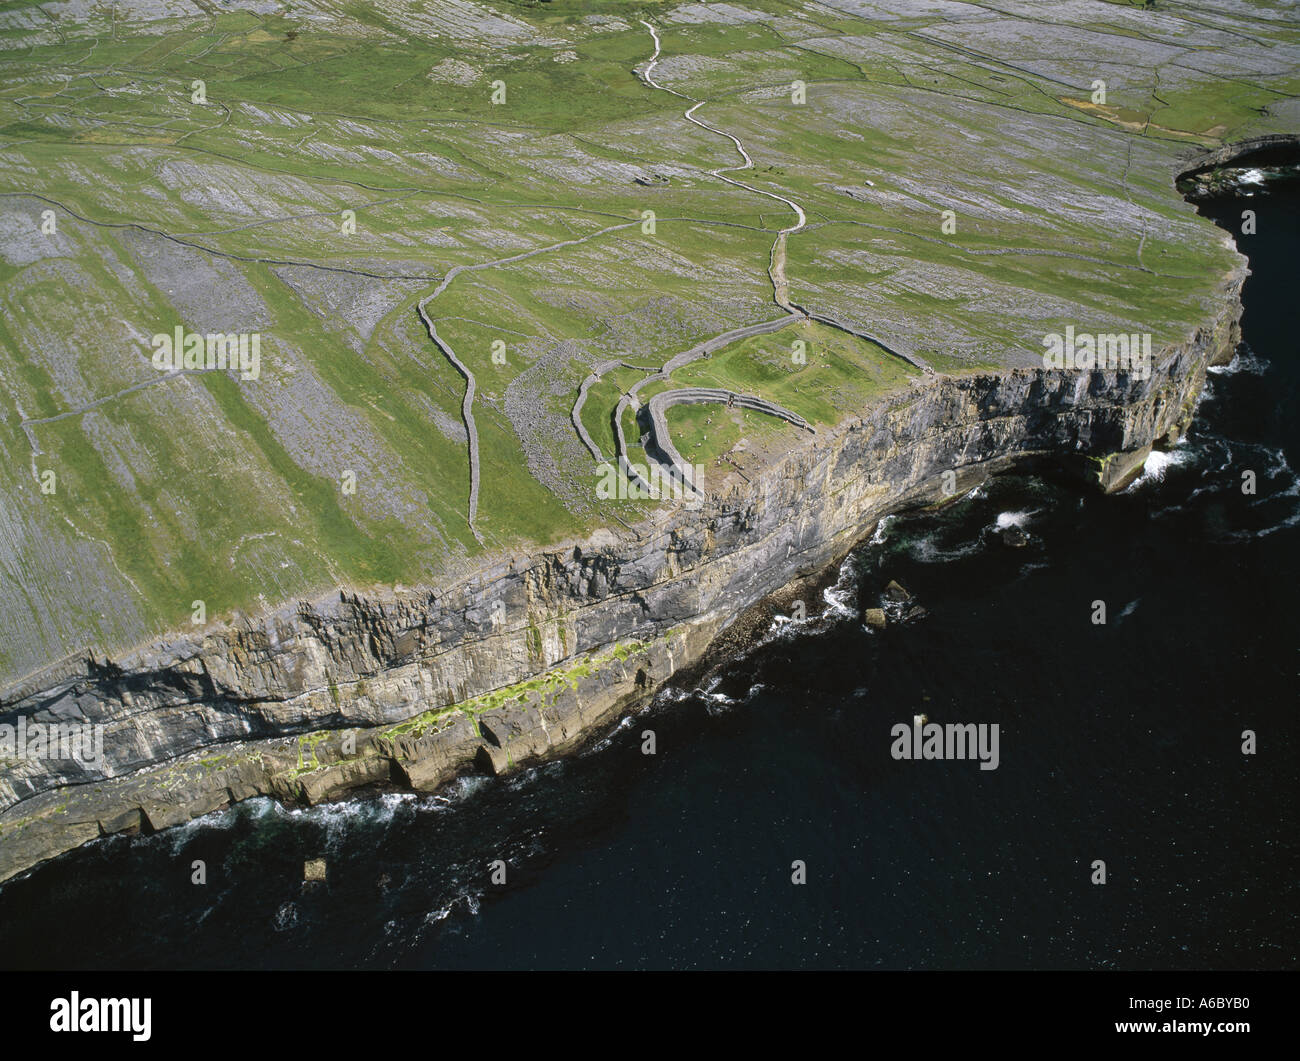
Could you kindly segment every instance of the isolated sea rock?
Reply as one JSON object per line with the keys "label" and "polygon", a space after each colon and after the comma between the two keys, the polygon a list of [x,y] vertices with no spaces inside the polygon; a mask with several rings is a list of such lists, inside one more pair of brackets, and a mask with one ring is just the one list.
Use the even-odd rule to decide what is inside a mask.
{"label": "isolated sea rock", "polygon": [[911,594],[900,584],[896,581],[891,580],[886,586],[882,594],[882,599],[892,603],[902,603],[911,599]]}

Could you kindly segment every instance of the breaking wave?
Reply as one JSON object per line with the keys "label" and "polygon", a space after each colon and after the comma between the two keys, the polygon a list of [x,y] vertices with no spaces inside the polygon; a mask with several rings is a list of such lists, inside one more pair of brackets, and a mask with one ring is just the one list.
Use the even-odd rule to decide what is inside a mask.
{"label": "breaking wave", "polygon": [[1141,474],[1123,492],[1135,491],[1151,484],[1163,482],[1169,470],[1187,464],[1194,459],[1194,455],[1182,448],[1168,451],[1153,450],[1145,461]]}
{"label": "breaking wave", "polygon": [[943,547],[939,542],[940,535],[936,533],[923,535],[910,543],[909,550],[912,557],[919,562],[929,564],[944,563],[973,555],[981,551],[983,543],[978,539],[950,548]]}
{"label": "breaking wave", "polygon": [[821,616],[824,619],[839,618],[856,618],[858,575],[855,557],[851,554],[842,562],[835,584],[823,590],[823,598],[827,605]]}
{"label": "breaking wave", "polygon": [[1223,376],[1230,376],[1242,373],[1257,375],[1262,375],[1269,369],[1269,363],[1257,355],[1247,347],[1235,353],[1229,364],[1208,367],[1206,373]]}
{"label": "breaking wave", "polygon": [[1023,530],[1035,513],[1029,511],[1009,511],[998,514],[994,526],[996,530],[1004,530],[1014,526]]}

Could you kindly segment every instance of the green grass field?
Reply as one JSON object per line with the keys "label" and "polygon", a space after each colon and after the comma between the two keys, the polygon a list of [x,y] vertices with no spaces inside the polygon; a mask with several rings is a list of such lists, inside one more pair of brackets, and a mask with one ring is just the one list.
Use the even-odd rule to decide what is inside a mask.
{"label": "green grass field", "polygon": [[[1078,41],[1067,62],[1032,23],[943,22],[926,7],[867,19],[832,7],[765,0],[698,8],[663,0],[483,0],[451,27],[435,3],[355,3],[319,19],[242,7],[153,23],[116,21],[110,4],[51,20],[26,0],[0,6],[0,485],[1,675],[14,676],[70,651],[117,650],[187,625],[196,599],[214,620],[346,586],[433,583],[495,554],[553,544],[654,513],[656,502],[598,498],[598,468],[569,421],[579,386],[595,365],[614,359],[654,369],[703,340],[778,316],[768,269],[774,238],[795,213],[763,191],[798,201],[809,223],[786,240],[789,296],[952,374],[1032,364],[1042,335],[1070,323],[1150,331],[1161,346],[1202,321],[1234,253],[1172,188],[1178,158],[1191,147],[1289,127],[1284,104],[1299,91],[1292,30],[1264,0],[1221,33],[1168,8],[1160,20],[1119,3],[1069,15]],[[809,321],[728,346],[640,393],[698,384],[760,395],[827,428],[909,387],[917,370],[876,344]],[[262,373],[255,381],[220,371],[162,379],[150,363],[150,337],[176,328],[261,335]],[[796,439],[798,431],[759,414],[676,406],[668,421],[687,460],[715,461],[741,440]],[[440,334],[474,375],[480,490],[473,529],[462,376],[429,338],[415,310],[454,268],[469,266],[426,306]],[[591,388],[581,421],[608,457],[614,454],[613,407],[644,373],[620,367]],[[688,101],[638,78],[653,49],[642,17],[657,24],[663,48],[655,79],[703,103],[696,117],[741,139],[754,162],[735,187],[710,172],[742,163],[733,141],[684,121]],[[1157,45],[1187,53],[1155,78],[1134,57]],[[1106,107],[1080,106],[1095,75],[1112,83]],[[1246,71],[1231,78],[1198,73],[1200,58]],[[629,458],[645,462],[628,412]]]}

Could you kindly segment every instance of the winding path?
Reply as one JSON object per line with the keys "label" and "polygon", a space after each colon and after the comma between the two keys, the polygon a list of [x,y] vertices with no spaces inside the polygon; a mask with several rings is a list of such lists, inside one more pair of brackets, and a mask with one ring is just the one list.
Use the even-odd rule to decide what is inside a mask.
{"label": "winding path", "polygon": [[426,306],[443,293],[458,275],[513,263],[552,251],[581,244],[611,232],[639,225],[639,220],[605,227],[585,236],[559,242],[492,261],[456,266],[449,270],[433,292],[419,301],[417,311],[431,339],[448,360],[466,380],[466,389],[462,404],[462,416],[467,433],[470,471],[470,485],[468,507],[468,521],[471,532],[481,544],[483,540],[475,526],[480,488],[480,467],[479,442],[472,407],[476,389],[476,382],[472,371],[458,358],[450,345],[439,336],[434,320],[428,314]]}
{"label": "winding path", "polygon": [[684,460],[672,442],[665,416],[666,409],[683,404],[720,404],[747,409],[782,419],[815,435],[815,430],[806,420],[789,410],[757,396],[741,394],[718,388],[687,387],[658,393],[649,399],[646,406],[651,425],[654,442],[669,466],[674,468],[680,480],[694,490],[698,490],[692,467]]}
{"label": "winding path", "polygon": [[[622,426],[622,414],[627,408],[640,409],[637,393],[646,384],[669,377],[674,371],[736,341],[780,330],[802,319],[799,314],[792,312],[775,319],[735,329],[703,341],[671,358],[659,369],[639,380],[623,394],[612,416],[616,443],[616,461],[629,479],[644,489],[650,488],[631,466],[626,457],[627,445]],[[649,371],[616,359],[597,365],[581,384],[571,415],[579,437],[598,463],[603,464],[609,462],[587,431],[581,420],[581,413],[590,387],[599,381],[605,373],[616,367],[623,367]],[[662,438],[656,437],[655,442],[663,452],[674,452],[665,429]]]}
{"label": "winding path", "polygon": [[652,75],[661,53],[661,43],[654,26],[644,20],[638,20],[650,31],[654,44],[654,52],[641,78],[649,86],[693,102],[683,116],[699,127],[731,140],[744,160],[744,165],[711,170],[710,174],[737,187],[777,200],[793,209],[797,216],[797,223],[780,230],[772,246],[769,261],[769,274],[773,287],[773,297],[776,304],[789,313],[810,319],[871,342],[926,373],[932,373],[933,369],[922,359],[895,349],[870,333],[847,325],[830,315],[815,313],[789,300],[785,270],[787,237],[807,227],[806,213],[797,202],[773,192],[751,186],[724,174],[753,168],[753,161],[742,143],[735,135],[716,128],[694,117],[694,112],[704,103],[655,81]]}
{"label": "winding path", "polygon": [[633,365],[621,360],[615,359],[598,364],[581,384],[578,396],[571,411],[571,418],[580,439],[599,464],[607,463],[608,460],[587,431],[581,419],[581,411],[584,405],[589,388],[600,380],[605,373],[615,368],[621,367],[644,372],[651,372],[655,370],[642,366]]}
{"label": "winding path", "polygon": [[[734,342],[783,329],[800,320],[811,319],[876,343],[892,354],[927,372],[932,370],[918,359],[890,348],[875,337],[848,326],[830,316],[813,313],[790,301],[785,270],[787,237],[807,227],[807,214],[794,199],[739,181],[727,174],[753,169],[754,161],[739,138],[696,117],[695,112],[706,103],[654,81],[653,73],[661,54],[661,43],[654,25],[639,19],[653,37],[654,52],[639,77],[649,88],[670,93],[690,103],[683,118],[700,128],[732,142],[743,161],[740,165],[710,169],[708,174],[728,184],[784,204],[795,213],[795,222],[778,231],[769,255],[768,273],[776,305],[785,313],[776,319],[734,329],[706,340],[670,358],[660,369],[645,376],[623,394],[612,415],[618,464],[630,481],[646,490],[649,486],[628,461],[621,416],[628,408],[641,409],[637,393],[645,384],[668,378],[672,372]],[[637,220],[609,226],[583,237],[563,241],[492,261],[452,267],[432,293],[417,302],[418,313],[432,341],[467,382],[461,412],[467,434],[470,471],[468,524],[478,542],[484,541],[475,526],[480,488],[480,461],[478,436],[472,408],[477,385],[472,370],[458,358],[450,345],[440,336],[427,308],[460,274],[504,265],[574,245],[641,223]],[[669,469],[680,475],[685,467],[669,436],[663,410],[681,402],[718,401],[773,415],[812,431],[811,427],[797,415],[759,397],[703,388],[683,388],[658,394],[650,402],[650,418],[654,449],[668,458]],[[599,465],[609,462],[585,427],[580,416],[590,388],[615,366],[642,369],[614,359],[596,366],[582,382],[570,416],[579,439]]]}
{"label": "winding path", "polygon": [[654,41],[654,52],[641,78],[650,87],[672,94],[693,103],[684,113],[686,120],[707,131],[726,138],[732,142],[744,161],[742,165],[714,169],[709,171],[710,175],[742,189],[779,201],[792,209],[796,215],[796,223],[780,230],[773,244],[769,259],[769,274],[773,287],[773,296],[776,304],[790,313],[799,312],[788,302],[787,283],[785,275],[786,236],[803,229],[808,222],[805,213],[798,203],[777,193],[750,186],[725,174],[754,168],[754,163],[741,141],[734,135],[710,125],[694,116],[694,112],[706,103],[655,82],[653,75],[654,67],[658,64],[661,51],[661,42],[653,25],[644,20],[639,20],[649,31]]}
{"label": "winding path", "polygon": [[[792,199],[739,181],[727,174],[754,168],[754,162],[740,139],[697,118],[694,113],[705,103],[655,81],[653,74],[661,54],[661,42],[653,24],[639,19],[652,36],[654,51],[644,70],[638,75],[648,87],[669,93],[692,103],[682,115],[692,124],[731,141],[743,160],[741,165],[711,169],[710,175],[742,189],[780,202],[795,211],[795,223],[779,230],[770,252],[768,273],[773,289],[773,299],[786,315],[769,321],[732,330],[706,340],[670,358],[659,371],[640,379],[622,395],[613,414],[617,463],[629,480],[644,490],[650,487],[629,462],[622,421],[626,409],[640,410],[639,390],[648,383],[668,379],[672,372],[737,341],[783,329],[800,320],[810,319],[872,342],[923,371],[933,371],[916,357],[894,350],[876,338],[825,314],[814,313],[790,301],[785,271],[787,236],[807,227],[807,217],[802,207]],[[813,428],[798,415],[758,397],[710,388],[682,388],[654,395],[649,401],[650,439],[647,456],[660,455],[677,475],[696,490],[690,471],[673,444],[663,412],[672,405],[684,403],[721,402],[776,416],[812,432]],[[597,367],[582,383],[572,414],[579,436],[599,463],[605,459],[581,423],[580,414],[588,390],[615,361]]]}

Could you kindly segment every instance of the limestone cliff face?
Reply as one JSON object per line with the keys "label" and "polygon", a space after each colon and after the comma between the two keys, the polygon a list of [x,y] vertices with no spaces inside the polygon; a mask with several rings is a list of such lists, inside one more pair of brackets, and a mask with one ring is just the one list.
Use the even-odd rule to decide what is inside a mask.
{"label": "limestone cliff face", "polygon": [[0,764],[0,880],[98,835],[123,829],[164,827],[257,793],[313,802],[377,781],[426,790],[474,767],[500,773],[562,752],[649,694],[679,668],[702,657],[717,634],[743,610],[794,580],[824,569],[866,536],[884,514],[942,499],[943,472],[956,471],[959,490],[1029,460],[1059,461],[1111,489],[1135,471],[1153,443],[1180,435],[1191,417],[1208,364],[1229,359],[1237,341],[1245,261],[1224,283],[1222,307],[1212,320],[1155,357],[1150,379],[1113,371],[1017,370],[977,376],[919,378],[908,392],[799,444],[754,480],[699,505],[666,508],[632,534],[600,533],[585,542],[495,561],[458,585],[369,596],[347,593],[115,660],[89,659],[30,679],[0,700],[0,723],[79,721],[105,725],[105,760],[100,770],[65,761],[17,759]]}

